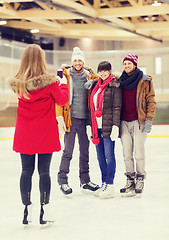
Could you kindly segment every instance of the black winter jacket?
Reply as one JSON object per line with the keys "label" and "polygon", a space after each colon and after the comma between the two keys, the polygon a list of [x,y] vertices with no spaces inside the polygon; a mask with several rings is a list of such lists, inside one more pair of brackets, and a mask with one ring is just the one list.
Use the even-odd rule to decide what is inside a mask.
{"label": "black winter jacket", "polygon": [[[122,104],[122,90],[119,82],[115,77],[106,87],[105,89],[103,102],[102,117],[102,134],[104,138],[109,138],[112,130],[113,125],[120,127],[120,119]],[[89,123],[91,126],[91,118],[90,105],[89,108]]]}

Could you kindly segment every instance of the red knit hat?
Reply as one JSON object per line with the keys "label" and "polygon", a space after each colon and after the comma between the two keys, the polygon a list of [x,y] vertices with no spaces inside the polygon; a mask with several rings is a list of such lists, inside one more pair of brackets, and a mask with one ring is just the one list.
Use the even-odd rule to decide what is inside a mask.
{"label": "red knit hat", "polygon": [[127,61],[131,61],[137,68],[137,64],[138,56],[134,54],[128,54],[128,55],[124,57],[123,62],[124,64],[124,61],[129,60]]}

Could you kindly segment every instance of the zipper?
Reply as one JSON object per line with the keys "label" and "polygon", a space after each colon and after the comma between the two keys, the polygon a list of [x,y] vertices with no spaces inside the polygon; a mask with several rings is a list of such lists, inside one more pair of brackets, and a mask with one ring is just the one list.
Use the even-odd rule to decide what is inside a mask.
{"label": "zipper", "polygon": [[[141,93],[141,91],[139,91],[138,99],[137,104],[137,115],[138,113],[139,100]],[[139,128],[140,131],[140,123],[138,118]],[[140,88],[141,90],[141,88],[143,84],[143,83],[142,81]],[[138,86],[137,85],[137,87],[138,87]]]}
{"label": "zipper", "polygon": [[30,192],[28,192],[28,197],[29,203],[31,203],[30,198]]}
{"label": "zipper", "polygon": [[44,199],[43,203],[45,206],[46,198],[46,192],[44,192]]}

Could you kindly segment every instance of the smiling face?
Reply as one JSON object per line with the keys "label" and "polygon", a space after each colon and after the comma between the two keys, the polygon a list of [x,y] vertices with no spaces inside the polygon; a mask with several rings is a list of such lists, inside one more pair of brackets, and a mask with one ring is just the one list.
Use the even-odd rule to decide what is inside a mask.
{"label": "smiling face", "polygon": [[107,79],[111,73],[111,70],[107,71],[109,70],[101,70],[103,71],[98,71],[98,73],[100,77],[103,81]]}
{"label": "smiling face", "polygon": [[72,64],[75,70],[77,71],[81,71],[84,65],[83,61],[79,59],[75,59]]}
{"label": "smiling face", "polygon": [[123,70],[128,74],[129,74],[135,70],[136,66],[130,61],[126,60],[125,62],[124,60],[123,66]]}

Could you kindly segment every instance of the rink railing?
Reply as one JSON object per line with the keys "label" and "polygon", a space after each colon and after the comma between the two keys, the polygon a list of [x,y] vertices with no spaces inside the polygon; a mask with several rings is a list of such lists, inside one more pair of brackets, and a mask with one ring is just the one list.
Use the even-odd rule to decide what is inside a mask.
{"label": "rink railing", "polygon": [[[169,135],[149,135],[146,137],[151,138],[169,138]],[[9,140],[13,140],[13,137],[3,137],[1,138],[0,136],[0,141]],[[58,137],[61,139],[63,139],[63,136]],[[77,138],[77,137],[76,136],[76,138]]]}

